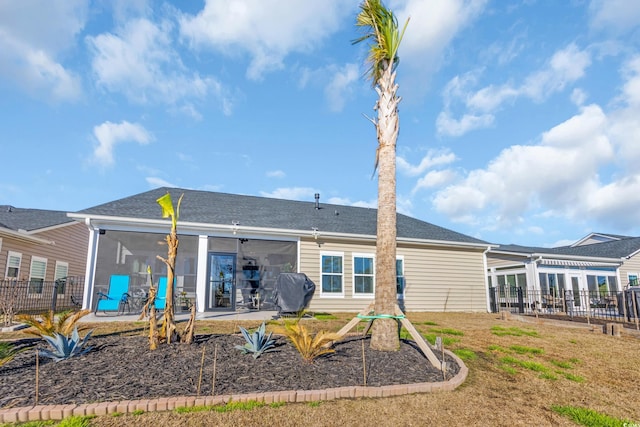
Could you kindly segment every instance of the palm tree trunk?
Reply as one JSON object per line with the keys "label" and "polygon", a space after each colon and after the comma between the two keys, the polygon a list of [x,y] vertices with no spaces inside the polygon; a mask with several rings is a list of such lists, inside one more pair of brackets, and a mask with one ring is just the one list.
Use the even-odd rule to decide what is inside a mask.
{"label": "palm tree trunk", "polygon": [[[376,107],[378,114],[377,128],[378,138],[378,199],[377,222],[376,265],[375,313],[393,315],[397,299],[396,292],[396,146],[399,126],[398,105],[400,101],[396,94],[395,73],[390,72],[392,68],[390,64],[379,79],[376,89],[379,97]],[[374,320],[371,344],[371,348],[378,350],[389,351],[399,350],[398,320],[382,318]]]}

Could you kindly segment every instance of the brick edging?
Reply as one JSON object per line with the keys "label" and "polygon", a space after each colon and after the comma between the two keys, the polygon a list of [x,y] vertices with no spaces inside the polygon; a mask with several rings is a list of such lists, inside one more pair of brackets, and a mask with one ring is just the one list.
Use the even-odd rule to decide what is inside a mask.
{"label": "brick edging", "polygon": [[375,398],[442,391],[452,391],[464,382],[468,374],[468,369],[462,360],[450,351],[444,350],[447,354],[455,359],[460,368],[459,372],[451,379],[441,382],[429,382],[393,385],[375,387],[361,386],[350,386],[317,390],[294,390],[198,397],[188,396],[81,404],[53,405],[41,405],[4,409],[0,409],[0,423],[9,423],[33,421],[60,420],[72,416],[98,415],[97,416],[119,413],[125,414],[140,410],[145,412],[166,411],[181,407],[208,406],[222,404],[232,401],[237,402],[254,401],[263,402],[267,404],[278,402],[294,403],[341,399],[346,398]]}

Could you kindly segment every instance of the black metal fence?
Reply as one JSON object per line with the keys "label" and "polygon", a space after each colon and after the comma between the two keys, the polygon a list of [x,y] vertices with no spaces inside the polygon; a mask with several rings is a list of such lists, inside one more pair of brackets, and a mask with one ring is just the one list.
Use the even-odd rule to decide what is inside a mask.
{"label": "black metal fence", "polygon": [[552,295],[538,291],[516,287],[508,287],[501,289],[494,287],[490,289],[490,303],[492,312],[505,311],[522,314],[549,315],[562,314],[571,317],[579,317],[624,322],[637,322],[640,317],[640,287],[630,287],[623,291],[614,292],[598,290],[594,291],[581,290],[577,292],[570,290],[565,290]]}
{"label": "black metal fence", "polygon": [[8,280],[0,281],[0,312],[6,320],[7,316],[11,316],[15,314],[39,314],[52,310],[56,312],[81,308],[85,282],[83,276],[72,276],[48,282],[38,281],[22,281]]}

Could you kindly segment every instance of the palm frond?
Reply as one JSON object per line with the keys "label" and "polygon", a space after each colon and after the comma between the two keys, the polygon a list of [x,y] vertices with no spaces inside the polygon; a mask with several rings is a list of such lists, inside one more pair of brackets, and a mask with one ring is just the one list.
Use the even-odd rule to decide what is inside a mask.
{"label": "palm frond", "polygon": [[381,0],[363,0],[360,6],[360,11],[356,18],[356,26],[361,28],[365,31],[364,35],[352,41],[355,44],[365,41],[369,41],[369,52],[366,61],[369,67],[367,71],[367,77],[372,80],[372,85],[375,86],[382,73],[389,67],[395,68],[398,61],[397,52],[407,26],[408,19],[401,33],[399,33],[397,20],[393,12],[382,4]]}

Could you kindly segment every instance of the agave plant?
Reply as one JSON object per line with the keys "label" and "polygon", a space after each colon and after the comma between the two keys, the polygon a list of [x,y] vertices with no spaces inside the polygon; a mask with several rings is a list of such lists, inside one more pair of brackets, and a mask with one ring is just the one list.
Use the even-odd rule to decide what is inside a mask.
{"label": "agave plant", "polygon": [[85,347],[85,346],[92,332],[90,330],[83,339],[80,338],[78,332],[77,327],[75,327],[70,338],[60,333],[56,333],[52,336],[48,336],[44,335],[43,337],[52,348],[54,350],[41,350],[40,355],[52,359],[57,362],[62,360],[66,360],[72,357],[81,355],[87,353],[92,347]]}
{"label": "agave plant", "polygon": [[272,333],[271,331],[267,336],[265,323],[263,322],[259,328],[252,333],[249,333],[244,327],[240,327],[241,332],[246,341],[246,342],[243,346],[237,345],[234,347],[240,350],[245,354],[251,353],[255,360],[264,353],[275,350],[275,339],[271,339]]}
{"label": "agave plant", "polygon": [[83,317],[90,313],[90,310],[82,310],[78,311],[66,311],[62,312],[57,315],[52,311],[38,315],[20,314],[15,318],[31,327],[23,332],[45,338],[45,336],[53,337],[57,334],[68,336],[76,327],[77,322]]}

